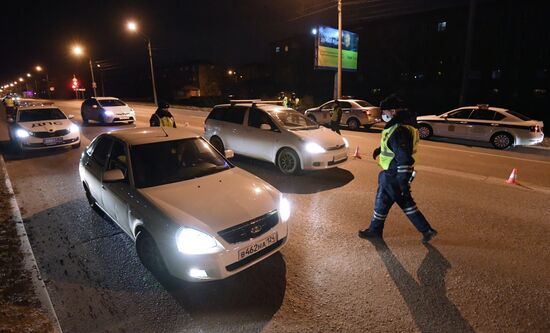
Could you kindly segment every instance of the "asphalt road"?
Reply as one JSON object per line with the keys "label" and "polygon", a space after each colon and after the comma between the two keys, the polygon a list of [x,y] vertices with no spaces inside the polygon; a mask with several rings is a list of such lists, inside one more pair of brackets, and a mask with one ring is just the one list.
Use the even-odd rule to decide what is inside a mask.
{"label": "asphalt road", "polygon": [[[232,160],[236,165],[268,181],[291,198],[293,209],[289,242],[282,252],[235,276],[219,282],[193,284],[172,280],[157,281],[139,262],[132,241],[116,227],[88,207],[78,176],[78,159],[85,146],[100,132],[135,125],[97,126],[93,124],[82,128],[82,146],[80,150],[65,149],[14,156],[4,151],[10,177],[15,188],[32,246],[64,332],[443,332],[550,332],[550,245],[550,158],[545,150],[517,149],[503,152],[454,142],[423,141],[420,146],[417,178],[413,184],[413,194],[420,208],[440,234],[426,247],[403,213],[394,207],[387,220],[384,243],[374,244],[357,237],[357,231],[367,226],[372,212],[379,168],[369,155],[379,142],[379,131],[343,131],[343,135],[350,139],[352,151],[358,146],[363,159],[352,159],[340,168],[295,177],[282,175],[270,164],[239,157]],[[202,131],[205,112],[173,109],[176,121]],[[61,100],[58,105],[80,124],[79,103]],[[138,119],[136,126],[147,126],[152,107],[134,104]],[[520,185],[508,185],[504,182],[513,168],[518,168]]]}

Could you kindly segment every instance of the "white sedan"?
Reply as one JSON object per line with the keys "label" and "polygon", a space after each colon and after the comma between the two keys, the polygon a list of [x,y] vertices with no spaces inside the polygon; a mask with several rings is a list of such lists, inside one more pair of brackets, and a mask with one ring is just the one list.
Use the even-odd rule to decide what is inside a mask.
{"label": "white sedan", "polygon": [[73,148],[80,148],[80,132],[79,127],[70,120],[74,117],[71,115],[67,117],[59,108],[51,105],[26,105],[18,108],[14,118],[7,118],[10,125],[10,134],[12,142],[16,149],[21,150],[45,149],[49,148],[69,146]]}
{"label": "white sedan", "polygon": [[[157,274],[167,273],[188,281],[201,281],[223,279],[239,272],[261,261],[280,250],[287,240],[290,205],[280,192],[264,181],[234,166],[205,140],[196,133],[186,129],[158,128],[131,129],[111,132],[96,137],[82,155],[79,170],[81,179],[89,203],[100,208],[126,232],[135,242],[139,258],[148,269]],[[226,155],[230,156],[232,152],[227,150]]]}
{"label": "white sedan", "polygon": [[419,125],[419,136],[424,139],[434,136],[489,142],[497,149],[505,149],[515,145],[534,145],[542,142],[544,138],[543,127],[543,121],[532,120],[522,114],[507,109],[492,107],[485,105],[460,107],[459,108],[440,115],[421,116],[417,118]]}
{"label": "white sedan", "polygon": [[326,128],[320,126],[297,111],[272,103],[251,100],[247,101],[242,100],[226,105],[215,106],[205,121],[205,137],[220,151],[230,149],[239,154],[274,163],[284,174],[295,174],[303,170],[317,170],[337,167],[348,160],[348,142],[345,138]]}
{"label": "white sedan", "polygon": [[135,111],[127,104],[121,100],[115,97],[92,97],[83,101],[81,108],[81,116],[84,124],[88,124],[90,120],[93,120],[102,123],[113,123],[126,122],[130,124],[133,123],[136,119]]}

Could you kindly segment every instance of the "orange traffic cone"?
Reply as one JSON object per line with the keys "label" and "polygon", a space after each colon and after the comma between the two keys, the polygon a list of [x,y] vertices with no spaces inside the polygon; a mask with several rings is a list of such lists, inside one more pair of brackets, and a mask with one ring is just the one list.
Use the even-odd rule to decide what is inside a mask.
{"label": "orange traffic cone", "polygon": [[355,151],[353,155],[353,158],[356,159],[362,159],[362,158],[359,152],[359,147],[357,146]]}
{"label": "orange traffic cone", "polygon": [[505,182],[508,184],[518,184],[517,180],[518,176],[517,173],[518,173],[516,168],[514,168],[507,181]]}

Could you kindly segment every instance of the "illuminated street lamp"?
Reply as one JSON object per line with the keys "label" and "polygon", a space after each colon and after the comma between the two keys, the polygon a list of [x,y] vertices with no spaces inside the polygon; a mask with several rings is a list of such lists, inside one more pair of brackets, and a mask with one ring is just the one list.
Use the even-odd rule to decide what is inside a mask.
{"label": "illuminated street lamp", "polygon": [[139,32],[138,26],[136,22],[134,21],[127,21],[126,28],[132,33],[140,33],[142,36],[147,41],[147,45],[149,57],[151,76],[153,92],[154,101],[155,105],[158,104],[157,98],[156,87],[154,71],[152,54],[151,47],[151,43],[150,38],[146,35],[142,33]]}
{"label": "illuminated street lamp", "polygon": [[35,69],[37,72],[41,72],[42,71],[42,67],[38,65],[35,67]]}
{"label": "illuminated street lamp", "polygon": [[[96,83],[95,81],[91,57],[89,57],[89,64],[91,75],[92,81],[92,85],[94,96],[95,97],[97,96],[96,89]],[[75,56],[79,57],[84,55],[84,51],[82,47],[79,45],[75,45],[72,47],[72,51]]]}
{"label": "illuminated street lamp", "polygon": [[27,77],[31,77],[31,74],[29,73],[26,74]]}
{"label": "illuminated street lamp", "polygon": [[21,77],[20,76],[18,80],[21,82],[22,82],[25,80]]}

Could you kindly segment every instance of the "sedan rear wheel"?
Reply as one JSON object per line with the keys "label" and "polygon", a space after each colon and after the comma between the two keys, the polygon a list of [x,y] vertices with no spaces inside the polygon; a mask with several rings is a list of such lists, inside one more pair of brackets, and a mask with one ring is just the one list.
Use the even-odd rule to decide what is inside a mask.
{"label": "sedan rear wheel", "polygon": [[285,148],[277,155],[277,165],[282,173],[287,174],[297,174],[301,171],[300,160],[296,152],[289,148]]}
{"label": "sedan rear wheel", "polygon": [[353,130],[355,130],[359,129],[360,125],[360,123],[357,119],[353,118],[352,118],[347,121],[347,123],[348,129]]}
{"label": "sedan rear wheel", "polygon": [[500,149],[506,149],[512,146],[514,141],[513,137],[509,134],[508,133],[500,132],[501,133],[496,133],[491,139],[491,143],[495,148]]}

